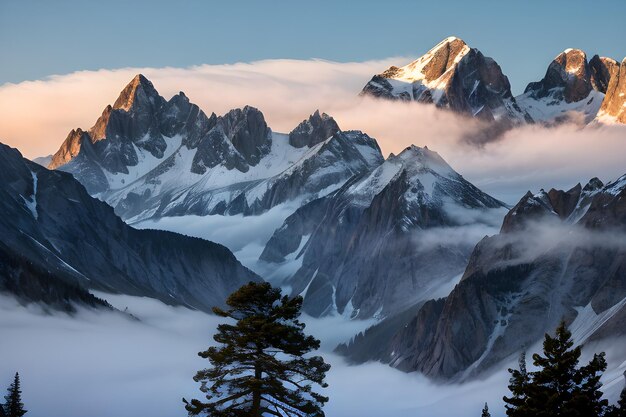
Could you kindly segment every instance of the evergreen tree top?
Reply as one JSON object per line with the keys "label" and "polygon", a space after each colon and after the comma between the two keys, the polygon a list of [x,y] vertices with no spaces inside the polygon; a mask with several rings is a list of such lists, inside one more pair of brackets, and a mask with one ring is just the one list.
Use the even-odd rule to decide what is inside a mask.
{"label": "evergreen tree top", "polygon": [[28,412],[24,408],[21,398],[21,385],[20,380],[19,373],[16,372],[13,383],[9,386],[7,394],[5,397],[6,402],[4,406],[4,411],[7,417],[21,417]]}
{"label": "evergreen tree top", "polygon": [[303,298],[282,296],[279,289],[272,288],[270,284],[249,282],[227,298],[227,309],[213,308],[216,315],[233,320],[219,325],[214,340],[219,344],[199,353],[201,357],[210,360],[211,367],[198,372],[194,378],[201,386],[207,401],[195,400],[185,401],[187,411],[193,415],[204,413],[213,417],[240,416],[259,417],[264,414],[280,416],[323,416],[322,407],[328,399],[312,390],[312,383],[326,388],[325,374],[330,367],[320,356],[303,356],[320,347],[320,341],[303,333],[305,325],[298,321]]}

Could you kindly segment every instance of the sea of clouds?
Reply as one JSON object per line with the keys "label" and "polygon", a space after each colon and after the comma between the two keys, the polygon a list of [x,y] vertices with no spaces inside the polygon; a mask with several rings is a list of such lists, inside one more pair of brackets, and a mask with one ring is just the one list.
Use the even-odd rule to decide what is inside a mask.
{"label": "sea of clouds", "polygon": [[[212,337],[220,321],[217,317],[179,307],[167,306],[154,299],[98,294],[108,300],[117,308],[133,315],[80,309],[74,316],[47,312],[37,306],[21,306],[12,298],[0,296],[0,383],[9,384],[15,371],[19,371],[22,378],[24,401],[31,417],[134,417],[139,416],[164,417],[185,416],[181,398],[198,398],[202,395],[192,378],[196,371],[209,365],[196,354],[213,343]],[[308,332],[322,339],[321,353],[332,366],[327,376],[328,388],[322,392],[331,398],[325,409],[326,415],[336,417],[416,417],[420,416],[467,417],[478,415],[485,401],[489,403],[493,417],[504,416],[502,398],[507,392],[508,375],[504,368],[515,363],[514,357],[496,372],[482,379],[461,385],[438,385],[417,374],[406,374],[379,363],[350,366],[331,351],[338,345],[373,323],[366,321],[349,321],[341,317],[329,317],[321,320],[304,317]],[[626,368],[619,340],[606,345],[590,347],[589,351],[605,350],[612,369],[605,378],[612,399],[616,398],[622,386],[621,372]]]}

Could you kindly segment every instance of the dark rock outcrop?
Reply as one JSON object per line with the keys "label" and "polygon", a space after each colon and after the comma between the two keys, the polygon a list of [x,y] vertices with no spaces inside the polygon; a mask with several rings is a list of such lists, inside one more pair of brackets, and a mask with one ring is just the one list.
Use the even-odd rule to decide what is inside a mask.
{"label": "dark rock outcrop", "polygon": [[320,114],[319,110],[316,110],[308,119],[303,121],[294,129],[289,134],[289,143],[296,148],[300,148],[306,146],[311,147],[328,139],[340,130],[338,125],[333,118],[325,113]]}
{"label": "dark rock outcrop", "polygon": [[611,78],[617,75],[620,67],[620,64],[612,58],[600,57],[595,54],[589,62],[589,67],[591,75],[591,79],[592,87],[596,90],[606,94]]}

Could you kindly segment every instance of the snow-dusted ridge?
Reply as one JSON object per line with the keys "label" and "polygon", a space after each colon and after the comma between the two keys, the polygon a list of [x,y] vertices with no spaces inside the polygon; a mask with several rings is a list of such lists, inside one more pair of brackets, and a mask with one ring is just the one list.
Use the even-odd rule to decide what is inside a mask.
{"label": "snow-dusted ridge", "polygon": [[232,110],[221,116],[207,116],[181,92],[167,101],[160,96],[150,81],[138,74],[123,90],[113,106],[107,106],[93,127],[87,131],[73,129],[59,150],[52,158],[49,167],[72,173],[94,195],[112,205],[120,216],[130,223],[166,216],[221,214],[251,214],[260,213],[285,202],[306,202],[337,190],[351,177],[368,172],[384,161],[376,140],[359,131],[342,132],[331,116],[317,111],[288,134],[274,133],[267,125],[261,111],[249,106]]}

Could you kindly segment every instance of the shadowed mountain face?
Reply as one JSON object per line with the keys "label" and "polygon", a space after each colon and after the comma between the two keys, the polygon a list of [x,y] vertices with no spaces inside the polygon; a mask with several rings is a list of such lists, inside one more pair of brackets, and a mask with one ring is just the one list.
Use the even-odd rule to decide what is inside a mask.
{"label": "shadowed mountain face", "polygon": [[577,115],[582,115],[585,122],[590,122],[596,115],[602,104],[611,79],[617,76],[621,64],[610,58],[594,56],[588,61],[584,51],[577,49],[567,49],[556,57],[550,64],[543,79],[529,84],[522,95],[516,97],[518,103],[536,122],[554,123],[568,120]]}
{"label": "shadowed mountain face", "polygon": [[107,106],[95,125],[87,131],[73,129],[48,166],[71,173],[94,195],[112,205],[118,215],[128,222],[135,222],[154,217],[217,214],[258,214],[286,201],[300,204],[322,196],[338,188],[353,175],[367,172],[382,163],[383,159],[376,142],[361,132],[342,132],[332,117],[317,111],[288,134],[272,133],[260,111],[250,106],[232,110],[222,116],[207,116],[181,92],[168,101],[159,95],[149,80],[139,74],[126,86],[113,106]]}
{"label": "shadowed mountain face", "polygon": [[373,77],[362,90],[361,94],[387,99],[414,101],[431,104],[488,121],[496,121],[517,124],[531,121],[530,117],[519,107],[511,93],[508,79],[502,72],[500,67],[492,58],[486,57],[478,50],[470,47],[459,38],[451,37],[444,40],[419,59],[401,68],[393,67]]}
{"label": "shadowed mountain face", "polygon": [[372,345],[367,334],[351,346],[343,346],[342,351],[348,355],[358,354],[360,360],[377,358],[405,371],[418,371],[436,378],[465,378],[478,373],[541,339],[544,333],[556,327],[561,319],[565,319],[572,329],[578,344],[593,338],[625,335],[626,329],[626,175],[604,187],[596,178],[584,187],[579,185],[568,191],[552,190],[535,194],[528,193],[505,217],[500,234],[482,240],[474,250],[460,282],[445,299],[427,301],[411,321],[405,318],[394,337],[370,356],[363,355],[363,347]]}
{"label": "shadowed mountain face", "polygon": [[289,277],[287,282],[296,294],[304,295],[304,310],[315,317],[337,313],[360,318],[391,315],[426,298],[440,287],[462,273],[473,244],[447,241],[432,243],[430,239],[439,231],[443,234],[462,224],[457,211],[479,212],[503,207],[502,203],[483,193],[456,173],[438,154],[427,149],[411,146],[397,156],[391,156],[378,168],[363,176],[354,178],[334,194],[303,206],[285,221],[268,242],[261,256],[261,260],[275,265],[292,264],[297,266],[297,272]]}
{"label": "shadowed mountain face", "polygon": [[43,301],[66,309],[70,300],[91,304],[98,303],[84,291],[90,289],[156,298],[168,304],[183,305],[207,311],[214,305],[222,305],[227,295],[246,282],[261,279],[240,264],[228,249],[218,244],[169,232],[133,229],[116,216],[110,206],[90,196],[82,185],[66,173],[48,170],[23,158],[18,151],[0,144],[0,208],[3,214],[0,220],[0,256],[8,257],[14,261],[1,264],[5,272],[0,279],[0,289],[14,293],[28,301]]}

